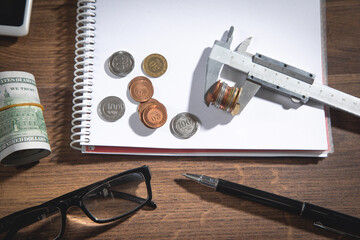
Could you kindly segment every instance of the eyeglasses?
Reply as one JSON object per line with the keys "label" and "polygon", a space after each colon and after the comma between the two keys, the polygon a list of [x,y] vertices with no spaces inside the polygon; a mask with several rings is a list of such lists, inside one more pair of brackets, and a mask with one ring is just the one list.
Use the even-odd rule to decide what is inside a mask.
{"label": "eyeglasses", "polygon": [[66,214],[68,209],[73,206],[77,206],[92,220],[97,223],[106,223],[114,221],[134,213],[146,205],[152,209],[156,209],[156,204],[151,201],[152,197],[151,186],[150,187],[151,174],[148,166],[143,166],[113,176],[106,179],[71,192],[39,205],[16,212],[0,219],[0,239],[3,234],[4,239],[22,239],[31,236],[31,239],[58,239],[62,237],[65,231],[66,219]]}

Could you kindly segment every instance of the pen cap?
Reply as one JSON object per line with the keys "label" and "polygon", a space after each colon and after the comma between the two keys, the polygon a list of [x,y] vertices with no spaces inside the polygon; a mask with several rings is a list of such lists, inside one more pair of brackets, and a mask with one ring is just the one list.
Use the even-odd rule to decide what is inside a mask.
{"label": "pen cap", "polygon": [[314,225],[321,228],[332,231],[342,234],[360,238],[360,219],[352,216],[321,207],[308,203],[304,203],[302,214],[303,216],[314,220]]}

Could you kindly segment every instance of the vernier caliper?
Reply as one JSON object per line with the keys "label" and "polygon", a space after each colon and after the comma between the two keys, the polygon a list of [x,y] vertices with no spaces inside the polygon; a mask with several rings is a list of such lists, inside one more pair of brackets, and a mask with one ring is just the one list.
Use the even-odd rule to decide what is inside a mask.
{"label": "vernier caliper", "polygon": [[[235,51],[231,51],[230,48],[234,28],[231,27],[224,42],[216,40],[214,44],[208,59],[207,65],[205,89],[205,102],[208,106],[212,104],[216,107],[235,115],[240,113],[260,88],[262,86],[269,88],[288,95],[295,101],[305,103],[310,99],[317,101],[338,109],[343,110],[355,115],[360,116],[360,99],[322,84],[315,82],[315,75],[281,62],[257,53],[253,55],[245,51],[251,42],[251,38],[244,40]],[[247,74],[246,80],[244,84],[241,88],[228,86],[225,82],[220,82],[219,77],[220,73],[224,64]]]}

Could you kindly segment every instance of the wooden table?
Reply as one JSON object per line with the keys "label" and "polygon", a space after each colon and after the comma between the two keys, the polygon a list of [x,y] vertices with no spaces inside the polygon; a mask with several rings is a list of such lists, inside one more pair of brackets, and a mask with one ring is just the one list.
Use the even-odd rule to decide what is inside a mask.
{"label": "wooden table", "polygon": [[[30,206],[36,205],[73,190],[123,171],[146,164],[151,167],[153,196],[159,207],[153,211],[141,210],[127,220],[108,225],[95,224],[76,209],[69,209],[69,215],[79,215],[75,220],[69,217],[65,239],[83,239],[87,238],[100,239],[322,239],[331,238],[342,239],[338,235],[313,227],[311,222],[297,216],[251,202],[214,192],[209,189],[184,179],[181,174],[187,172],[202,173],[236,182],[321,206],[355,216],[360,218],[360,118],[343,112],[331,109],[332,130],[335,152],[323,159],[313,158],[277,158],[163,157],[131,156],[85,155],[69,148],[72,107],[72,86],[74,57],[76,2],[72,0],[34,0],[29,36],[19,38],[0,37],[0,71],[11,70],[27,71],[35,75],[41,101],[45,109],[44,116],[53,153],[36,164],[18,168],[0,166],[0,217]],[[360,98],[360,1],[356,0],[326,0],[328,71],[329,85]]]}

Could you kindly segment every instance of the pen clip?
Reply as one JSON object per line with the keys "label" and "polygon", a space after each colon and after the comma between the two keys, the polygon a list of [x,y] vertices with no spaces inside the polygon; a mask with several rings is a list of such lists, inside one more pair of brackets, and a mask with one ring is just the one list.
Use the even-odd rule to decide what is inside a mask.
{"label": "pen clip", "polygon": [[360,236],[357,236],[340,230],[323,225],[321,222],[314,222],[313,225],[320,228],[333,232],[339,234],[346,236],[349,236],[355,238],[360,239]]}

